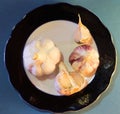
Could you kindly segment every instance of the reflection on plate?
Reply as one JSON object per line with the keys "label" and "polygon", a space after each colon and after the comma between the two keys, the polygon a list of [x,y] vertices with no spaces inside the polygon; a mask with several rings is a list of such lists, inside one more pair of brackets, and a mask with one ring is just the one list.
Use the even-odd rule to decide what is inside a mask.
{"label": "reflection on plate", "polygon": [[[10,80],[13,85],[20,94],[24,100],[25,100],[32,105],[41,109],[49,110],[55,112],[62,112],[70,110],[78,110],[87,106],[96,100],[99,95],[108,87],[113,72],[115,68],[116,58],[116,54],[115,49],[112,42],[111,36],[108,30],[95,15],[86,9],[82,7],[78,6],[74,6],[69,4],[64,3],[60,3],[58,4],[48,5],[42,6],[32,11],[25,16],[25,18],[18,23],[15,28],[12,32],[11,37],[8,42],[6,47],[5,56],[5,60],[8,71],[9,72]],[[49,34],[53,32],[52,29],[47,31],[48,23],[49,25],[52,23],[57,24],[55,23],[62,25],[64,22],[69,23],[70,27],[71,28],[75,27],[78,21],[78,13],[80,13],[83,22],[85,26],[87,26],[91,33],[97,46],[98,51],[100,55],[100,64],[94,78],[90,84],[85,88],[81,91],[75,94],[68,96],[57,96],[55,92],[48,90],[53,87],[48,87],[45,91],[41,89],[45,87],[39,87],[42,85],[36,86],[31,80],[24,68],[23,61],[23,52],[25,44],[30,40],[34,39],[35,35],[40,35],[40,31],[44,38],[44,36],[46,36],[51,35]],[[63,39],[64,39],[64,43],[68,41],[68,37],[72,36],[72,34],[68,34],[65,39],[64,31],[62,31],[63,38],[61,40],[57,34],[51,34],[52,40],[54,40],[59,44],[63,43]],[[72,42],[70,47],[70,45],[66,45],[68,49],[68,54],[65,54],[66,56],[70,53],[69,52],[74,45]],[[44,33],[41,31],[45,29]],[[42,25],[46,25],[47,22],[47,27]],[[56,28],[56,33],[58,32],[57,30]],[[73,30],[73,29],[69,29],[71,30],[69,32]],[[54,39],[52,35],[56,36],[54,37]],[[34,33],[35,32],[34,36],[32,33]],[[55,39],[58,38],[57,40]],[[44,85],[43,83],[42,86]]]}

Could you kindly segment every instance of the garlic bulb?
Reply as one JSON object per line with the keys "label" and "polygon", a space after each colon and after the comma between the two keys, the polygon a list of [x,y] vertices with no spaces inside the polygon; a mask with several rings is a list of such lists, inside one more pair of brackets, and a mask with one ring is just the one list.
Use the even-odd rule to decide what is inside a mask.
{"label": "garlic bulb", "polygon": [[82,77],[79,73],[75,72],[69,72],[66,67],[64,63],[62,62],[60,62],[59,67],[59,72],[57,76],[56,75],[55,85],[56,89],[60,94],[65,95],[70,95],[75,93],[83,89],[87,84],[87,82],[84,77]]}
{"label": "garlic bulb", "polygon": [[94,75],[98,67],[99,63],[99,55],[97,51],[98,50],[95,50],[92,46],[84,44],[85,45],[81,45],[75,48],[71,54],[69,58],[69,62],[70,62],[74,70],[78,72],[82,75],[86,77],[90,77]]}
{"label": "garlic bulb", "polygon": [[45,39],[41,40],[35,40],[30,43],[31,44],[26,45],[24,51],[23,55],[24,63],[25,68],[31,73],[36,76],[39,77],[46,75],[48,75],[54,72],[56,68],[56,64],[60,61],[61,57],[61,53],[59,49],[57,48],[52,40],[48,39]]}

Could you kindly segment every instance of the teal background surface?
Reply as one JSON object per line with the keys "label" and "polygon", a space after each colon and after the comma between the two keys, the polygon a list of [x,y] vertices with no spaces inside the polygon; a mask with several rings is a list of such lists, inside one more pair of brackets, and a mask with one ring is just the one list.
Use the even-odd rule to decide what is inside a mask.
{"label": "teal background surface", "polygon": [[61,2],[66,2],[74,5],[78,5],[82,6],[86,8],[95,14],[103,23],[109,30],[112,36],[113,42],[115,46],[117,53],[117,62],[116,69],[112,77],[112,79],[109,87],[108,88],[94,103],[87,107],[83,109],[78,111],[73,111],[66,112],[63,114],[120,114],[120,69],[119,71],[120,65],[120,59],[119,61],[120,53],[120,1],[118,0],[0,0],[0,114],[54,114],[51,112],[37,109],[31,106],[22,99],[19,94],[14,88],[10,82],[9,80],[9,76],[4,62],[4,52],[7,40],[10,38],[11,32],[15,25],[23,18],[25,14],[34,9],[40,6],[47,4],[51,4]]}

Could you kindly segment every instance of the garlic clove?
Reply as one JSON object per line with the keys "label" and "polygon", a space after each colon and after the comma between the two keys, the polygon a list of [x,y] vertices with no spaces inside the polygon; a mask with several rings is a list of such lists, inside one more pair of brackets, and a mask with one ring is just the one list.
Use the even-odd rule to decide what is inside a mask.
{"label": "garlic clove", "polygon": [[56,64],[60,61],[61,57],[61,53],[59,49],[55,47],[53,47],[50,51],[49,49],[48,56],[54,63],[55,64]]}
{"label": "garlic clove", "polygon": [[44,50],[48,50],[55,46],[52,40],[48,39],[42,39],[41,42],[41,46]]}
{"label": "garlic clove", "polygon": [[[32,71],[33,75],[37,76],[35,77],[40,77],[44,74],[43,73],[41,66],[41,61],[37,60],[36,62],[35,60],[34,68],[33,66],[34,71]],[[35,74],[34,72],[35,70]]]}
{"label": "garlic clove", "polygon": [[81,75],[75,72],[70,72],[72,73],[68,72],[68,71],[64,63],[62,62],[60,62],[59,67],[59,72],[57,76],[56,75],[55,85],[56,89],[60,94],[65,95],[70,95],[75,93],[79,91],[84,88],[86,84],[85,84],[85,80],[84,78],[80,76]]}
{"label": "garlic clove", "polygon": [[53,73],[56,67],[53,61],[48,57],[47,58],[45,62],[44,60],[44,62],[41,66],[42,69],[45,75],[49,75],[49,74]]}
{"label": "garlic clove", "polygon": [[80,14],[78,14],[79,20],[79,22],[77,28],[75,32],[74,37],[75,42],[80,43],[78,42],[86,44],[91,44],[92,42],[92,36],[90,32],[86,26],[82,23],[81,19]]}

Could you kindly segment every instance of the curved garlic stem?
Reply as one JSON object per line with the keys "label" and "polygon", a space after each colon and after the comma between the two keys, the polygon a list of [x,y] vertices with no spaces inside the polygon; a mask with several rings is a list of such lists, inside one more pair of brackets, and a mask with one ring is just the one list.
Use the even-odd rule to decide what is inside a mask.
{"label": "curved garlic stem", "polygon": [[78,24],[80,28],[83,24],[82,23],[80,14],[78,14],[79,21]]}

